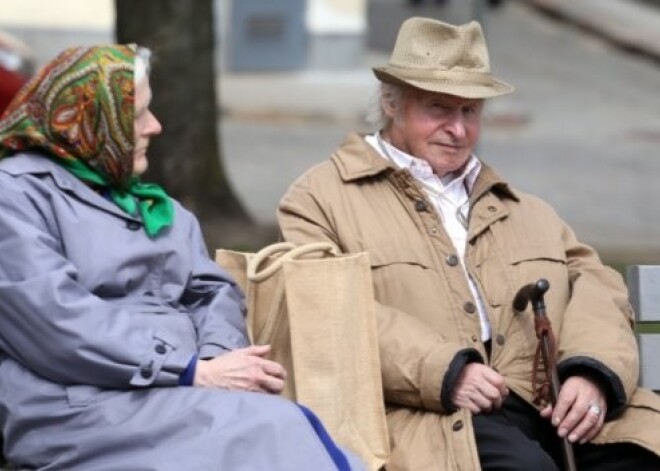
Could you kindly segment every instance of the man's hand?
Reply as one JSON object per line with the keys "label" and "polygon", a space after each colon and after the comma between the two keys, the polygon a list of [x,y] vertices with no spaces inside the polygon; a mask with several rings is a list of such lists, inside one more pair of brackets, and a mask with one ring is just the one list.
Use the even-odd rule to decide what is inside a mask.
{"label": "man's hand", "polygon": [[269,345],[256,345],[235,350],[209,360],[201,360],[197,362],[193,384],[194,386],[233,390],[264,392],[278,394],[283,390],[286,372],[280,364],[265,358],[271,349]]}
{"label": "man's hand", "polygon": [[478,414],[484,412],[488,412],[494,409],[500,408],[504,400],[508,394],[508,389],[502,376],[491,368],[480,363],[470,363],[464,367],[457,381],[453,391],[452,398],[453,403],[456,407],[468,409],[474,414]]}
{"label": "man's hand", "polygon": [[569,441],[583,444],[593,439],[602,428],[607,409],[607,404],[603,393],[597,383],[585,377],[579,376],[572,376],[567,379],[561,387],[557,403],[554,409],[550,405],[541,411],[541,416],[547,419],[551,419],[554,426],[558,428],[558,436],[563,437],[568,436]]}

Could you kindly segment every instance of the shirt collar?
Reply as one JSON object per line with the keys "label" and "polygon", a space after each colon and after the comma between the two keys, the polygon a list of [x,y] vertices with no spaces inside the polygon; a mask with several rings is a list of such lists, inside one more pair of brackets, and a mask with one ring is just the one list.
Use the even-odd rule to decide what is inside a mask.
{"label": "shirt collar", "polygon": [[383,157],[402,169],[407,169],[417,180],[426,181],[432,179],[436,180],[440,188],[447,188],[459,185],[464,185],[467,190],[468,194],[471,193],[482,166],[476,155],[472,154],[459,174],[453,173],[440,178],[434,174],[432,169],[428,162],[422,159],[413,156],[400,150],[384,140],[379,132],[365,136],[366,141]]}

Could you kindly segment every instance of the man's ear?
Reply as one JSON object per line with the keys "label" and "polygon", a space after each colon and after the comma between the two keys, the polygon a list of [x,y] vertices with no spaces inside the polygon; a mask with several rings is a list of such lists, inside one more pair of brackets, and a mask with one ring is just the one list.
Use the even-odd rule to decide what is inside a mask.
{"label": "man's ear", "polygon": [[396,109],[397,105],[395,100],[391,97],[381,97],[380,102],[381,100],[381,107],[385,116],[393,120],[396,114]]}

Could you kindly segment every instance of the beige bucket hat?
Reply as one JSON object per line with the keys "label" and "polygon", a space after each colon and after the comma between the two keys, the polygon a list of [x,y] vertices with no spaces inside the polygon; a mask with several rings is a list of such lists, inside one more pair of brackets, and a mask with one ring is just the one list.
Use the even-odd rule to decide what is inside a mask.
{"label": "beige bucket hat", "polygon": [[427,18],[414,17],[406,20],[401,26],[388,66],[372,68],[374,73],[378,79],[384,82],[406,84],[423,90],[454,95],[466,98],[488,98],[506,94],[515,90],[512,86],[491,76],[487,47],[481,27],[476,21],[457,26]]}

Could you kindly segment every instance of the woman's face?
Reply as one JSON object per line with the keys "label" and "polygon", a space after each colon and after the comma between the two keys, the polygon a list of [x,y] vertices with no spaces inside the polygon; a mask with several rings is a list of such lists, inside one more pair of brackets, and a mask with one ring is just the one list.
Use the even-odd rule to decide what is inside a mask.
{"label": "woman's face", "polygon": [[133,175],[138,176],[143,174],[148,168],[147,150],[150,142],[150,138],[161,133],[163,127],[149,108],[152,95],[148,79],[146,78],[139,81],[136,87],[135,100],[134,137],[135,142],[133,162]]}

